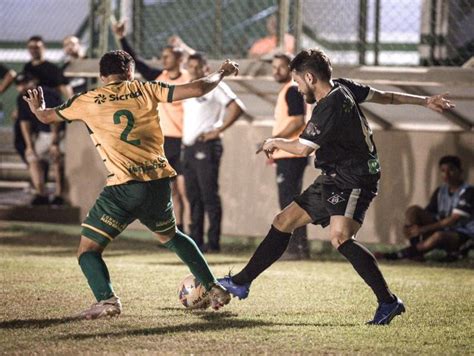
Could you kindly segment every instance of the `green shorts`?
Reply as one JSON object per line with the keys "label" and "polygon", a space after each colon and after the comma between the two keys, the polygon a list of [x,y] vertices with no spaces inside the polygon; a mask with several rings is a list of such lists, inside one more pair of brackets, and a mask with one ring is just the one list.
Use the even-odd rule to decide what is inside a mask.
{"label": "green shorts", "polygon": [[137,219],[146,226],[153,232],[162,233],[175,228],[175,219],[171,197],[170,178],[164,178],[145,182],[133,181],[118,185],[108,186],[105,187],[91,209],[82,225],[82,235],[87,237],[104,247],[118,235],[131,223]]}

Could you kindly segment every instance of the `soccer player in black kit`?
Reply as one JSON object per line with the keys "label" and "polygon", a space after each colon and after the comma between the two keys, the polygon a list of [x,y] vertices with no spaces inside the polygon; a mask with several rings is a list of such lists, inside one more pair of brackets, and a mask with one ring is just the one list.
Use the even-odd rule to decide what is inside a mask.
{"label": "soccer player in black kit", "polygon": [[270,230],[255,252],[246,266],[238,274],[220,279],[221,284],[233,295],[243,299],[248,296],[250,285],[254,279],[281,257],[287,246],[293,231],[297,228],[310,223],[329,226],[331,243],[352,265],[357,272],[376,295],[379,305],[372,320],[367,323],[379,325],[389,324],[392,319],[406,310],[403,302],[391,292],[372,253],[354,239],[363,222],[365,214],[372,200],[376,196],[380,177],[380,165],[371,130],[358,105],[363,102],[372,102],[382,104],[410,104],[424,106],[438,112],[455,107],[442,95],[427,97],[391,92],[383,92],[347,79],[331,79],[332,69],[330,61],[325,53],[318,49],[301,51],[290,64],[293,78],[308,104],[317,103],[313,111],[311,118],[299,139],[291,140],[280,138],[271,138],[264,141],[259,151],[263,151],[270,157],[275,150],[281,150],[300,155],[308,155],[316,151],[315,167],[322,170],[322,174],[299,196],[275,217]]}

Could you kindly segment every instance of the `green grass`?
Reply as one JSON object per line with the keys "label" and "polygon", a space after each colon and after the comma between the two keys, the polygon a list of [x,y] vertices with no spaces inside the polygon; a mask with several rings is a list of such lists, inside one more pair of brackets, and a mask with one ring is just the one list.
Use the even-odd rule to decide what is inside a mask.
{"label": "green grass", "polygon": [[[367,326],[363,323],[372,316],[376,306],[373,296],[348,263],[339,258],[328,258],[324,261],[280,262],[271,267],[253,285],[249,299],[244,301],[236,300],[219,312],[208,311],[188,312],[178,303],[176,285],[189,271],[172,253],[160,248],[144,234],[138,238],[123,237],[111,244],[105,255],[116,290],[123,302],[124,312],[118,319],[91,321],[68,321],[67,317],[88,306],[94,300],[76,262],[77,228],[56,227],[48,225],[2,223],[0,227],[0,274],[1,286],[0,329],[1,353],[123,353],[188,354],[293,354],[297,353],[336,354],[473,354],[474,276],[471,261],[447,265],[439,263],[419,264],[383,264],[382,269],[392,288],[406,303],[407,313],[395,319],[389,327]],[[208,259],[214,272],[223,276],[231,267],[237,272],[248,259],[255,242],[249,240],[242,244],[226,238],[225,252],[220,255],[209,255]]]}

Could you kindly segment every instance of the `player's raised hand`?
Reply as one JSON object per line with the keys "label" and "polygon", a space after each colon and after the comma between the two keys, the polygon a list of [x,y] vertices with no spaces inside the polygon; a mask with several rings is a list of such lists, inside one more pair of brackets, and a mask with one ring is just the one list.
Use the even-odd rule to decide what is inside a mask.
{"label": "player's raised hand", "polygon": [[236,75],[238,75],[239,69],[239,64],[236,62],[229,60],[231,59],[226,59],[221,65],[219,71],[222,71],[224,76],[229,76],[233,74]]}
{"label": "player's raised hand", "polygon": [[23,99],[27,102],[29,106],[31,111],[34,113],[38,111],[39,110],[44,110],[45,108],[45,103],[43,91],[41,85],[37,88],[39,89],[27,90],[27,94],[23,96]]}
{"label": "player's raised hand", "polygon": [[442,93],[444,94],[440,94],[432,96],[427,98],[426,103],[426,107],[432,110],[440,113],[444,111],[444,110],[448,110],[453,108],[456,106],[447,98],[448,94],[449,93]]}
{"label": "player's raised hand", "polygon": [[126,33],[126,21],[124,20],[120,20],[122,21],[118,21],[112,24],[112,29],[114,33],[118,38],[122,38],[125,37]]}
{"label": "player's raised hand", "polygon": [[184,42],[183,41],[178,35],[173,35],[169,37],[167,42],[169,43],[167,44],[175,47],[182,47]]}

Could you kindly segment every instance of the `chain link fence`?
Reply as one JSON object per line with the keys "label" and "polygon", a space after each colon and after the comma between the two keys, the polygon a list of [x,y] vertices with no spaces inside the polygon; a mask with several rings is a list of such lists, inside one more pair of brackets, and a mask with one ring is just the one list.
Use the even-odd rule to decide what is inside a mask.
{"label": "chain link fence", "polygon": [[113,19],[127,18],[131,29],[130,38],[134,45],[145,58],[157,57],[171,35],[179,35],[189,46],[206,53],[212,58],[232,57],[241,58],[261,55],[252,51],[252,47],[259,42],[261,51],[271,51],[279,42],[287,50],[295,51],[300,48],[320,47],[331,53],[334,64],[403,65],[461,65],[474,54],[474,0],[230,0],[40,0],[32,2],[25,0],[3,0],[0,15],[0,61],[5,62],[24,62],[29,59],[25,47],[25,41],[33,34],[42,35],[50,50],[45,55],[56,62],[62,60],[61,43],[65,36],[75,34],[94,49],[89,54],[96,57],[106,50],[118,47],[109,28]]}
{"label": "chain link fence", "polygon": [[[461,65],[474,55],[474,0],[468,0],[239,0],[195,0],[191,2],[184,0],[146,0],[133,2],[135,14],[140,14],[134,17],[135,32],[133,37],[136,45],[146,57],[156,56],[171,35],[178,35],[192,47],[207,53],[212,59],[227,56],[238,58],[252,56],[252,47],[259,40],[266,39],[267,43],[279,36],[279,29],[283,28],[285,33],[284,49],[320,47],[330,53],[335,64],[400,65]],[[294,40],[294,46],[286,44]]]}
{"label": "chain link fence", "polygon": [[360,64],[377,65],[462,65],[474,55],[474,1],[470,0],[334,0],[330,1],[303,1],[304,28],[303,47],[317,46],[326,49],[335,63],[356,65]]}
{"label": "chain link fence", "polygon": [[135,29],[138,25],[141,30],[138,46],[143,54],[148,57],[159,54],[160,49],[170,36],[178,35],[190,46],[206,53],[213,58],[220,58],[224,56],[230,56],[240,58],[245,58],[250,48],[255,41],[267,35],[266,26],[267,19],[278,12],[278,0],[199,0],[190,2],[185,0],[177,0],[175,1],[144,1],[140,10],[142,15],[139,19],[134,20]]}

